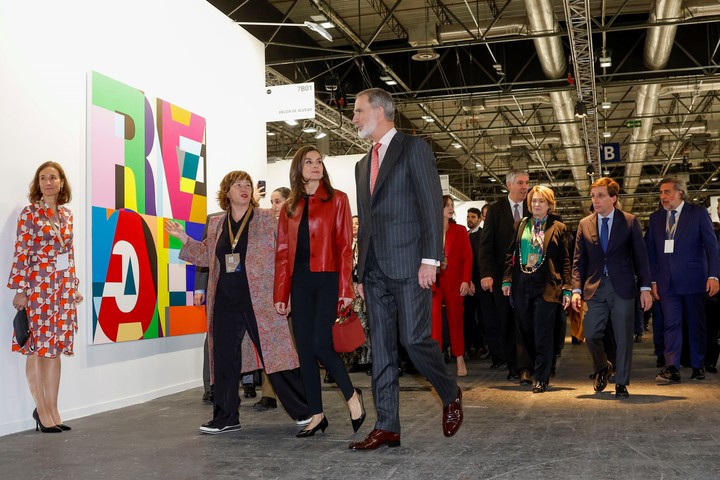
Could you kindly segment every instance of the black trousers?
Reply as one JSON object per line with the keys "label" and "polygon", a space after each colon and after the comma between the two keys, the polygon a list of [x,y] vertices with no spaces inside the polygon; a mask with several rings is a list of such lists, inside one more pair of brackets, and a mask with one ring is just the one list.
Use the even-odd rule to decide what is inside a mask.
{"label": "black trousers", "polygon": [[[257,322],[253,311],[241,312],[225,308],[216,308],[213,316],[214,398],[213,422],[219,427],[239,424],[239,391],[241,376],[241,345],[244,335],[248,334],[262,361],[263,357],[260,345]],[[292,419],[308,418],[309,414],[302,378],[298,368],[274,373],[268,375],[280,401]]]}
{"label": "black trousers", "polygon": [[559,307],[558,303],[545,301],[540,290],[532,288],[524,288],[520,285],[513,293],[516,320],[518,329],[516,340],[518,353],[517,358],[518,369],[532,371],[535,381],[548,382],[553,359],[555,352],[555,330]]}
{"label": "black trousers", "polygon": [[508,298],[503,295],[500,281],[494,280],[493,293],[485,292],[480,296],[481,306],[483,310],[483,316],[486,321],[486,337],[493,360],[501,359],[507,363],[509,370],[517,370],[516,330],[514,315]]}
{"label": "black trousers", "polygon": [[300,363],[300,369],[305,388],[310,414],[323,413],[320,377],[318,359],[331,374],[346,400],[352,397],[354,389],[346,369],[338,354],[334,351],[332,339],[332,327],[337,317],[338,289],[338,272],[311,272],[308,264],[295,264],[291,287],[291,295],[293,322],[293,330]]}

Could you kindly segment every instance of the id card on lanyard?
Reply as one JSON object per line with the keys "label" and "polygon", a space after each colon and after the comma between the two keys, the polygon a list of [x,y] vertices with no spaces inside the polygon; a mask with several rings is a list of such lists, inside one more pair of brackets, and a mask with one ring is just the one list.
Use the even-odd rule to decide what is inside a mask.
{"label": "id card on lanyard", "polygon": [[[55,260],[55,267],[56,271],[62,271],[69,268],[69,253],[66,252],[56,253]],[[45,216],[48,223],[56,234],[56,237],[60,244],[61,250],[65,250],[65,243],[63,239],[59,228],[60,224],[60,220],[59,209],[57,215],[58,223],[56,224],[46,213]],[[45,212],[52,211],[45,203]]]}
{"label": "id card on lanyard", "polygon": [[225,269],[226,273],[233,273],[242,271],[242,265],[239,253],[235,253],[234,251],[252,213],[253,206],[250,205],[243,221],[236,235],[232,232],[232,225],[230,219],[231,212],[228,212],[227,220],[228,224],[228,233],[231,246],[231,253],[225,255]]}

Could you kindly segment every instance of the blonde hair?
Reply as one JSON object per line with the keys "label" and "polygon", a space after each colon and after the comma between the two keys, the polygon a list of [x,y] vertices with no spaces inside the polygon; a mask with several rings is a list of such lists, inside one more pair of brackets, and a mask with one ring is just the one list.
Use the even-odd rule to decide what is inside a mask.
{"label": "blonde hair", "polygon": [[532,210],[532,199],[536,193],[541,195],[545,199],[549,206],[548,213],[554,213],[556,203],[553,190],[551,188],[539,185],[536,185],[528,192],[526,200],[529,210]]}

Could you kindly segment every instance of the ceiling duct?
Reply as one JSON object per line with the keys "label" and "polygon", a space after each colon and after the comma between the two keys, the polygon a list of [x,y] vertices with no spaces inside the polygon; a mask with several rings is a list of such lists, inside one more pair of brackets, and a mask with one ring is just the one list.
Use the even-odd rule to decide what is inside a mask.
{"label": "ceiling duct", "polygon": [[432,46],[439,45],[437,27],[435,23],[423,23],[408,28],[408,43],[414,47],[420,47],[416,54],[412,55],[412,59],[418,61],[430,61],[438,58],[439,54],[433,50]]}
{"label": "ceiling duct", "polygon": [[[581,196],[589,194],[589,182],[586,170],[585,149],[584,143],[581,139],[579,126],[575,121],[574,113],[575,101],[570,91],[550,92],[550,98],[557,121],[561,122],[559,127],[568,162],[570,166],[577,190]],[[556,36],[548,36],[533,39],[543,71],[548,78],[557,79],[565,76],[567,72],[566,56],[563,49],[561,37]],[[525,0],[526,9],[528,16],[529,34],[558,32],[560,28],[553,11],[551,0]]]}
{"label": "ceiling duct", "polygon": [[501,17],[494,22],[467,29],[462,24],[456,24],[440,25],[438,33],[440,43],[444,44],[448,43],[470,41],[485,35],[485,38],[493,38],[511,36],[524,36],[528,34],[527,23],[527,17],[511,17],[507,18]]}
{"label": "ceiling duct", "polygon": [[690,125],[676,124],[670,124],[661,126],[657,126],[652,129],[652,135],[655,136],[670,135],[678,138],[682,138],[688,135],[706,134],[707,130],[707,125],[703,122],[699,123],[695,123]]}
{"label": "ceiling duct", "polygon": [[[640,128],[633,129],[630,145],[628,151],[623,188],[627,196],[623,206],[630,211],[634,200],[632,196],[636,191],[639,184],[642,167],[647,155],[647,143],[650,139],[653,131],[652,124],[660,94],[678,93],[684,91],[694,91],[696,89],[684,90],[692,85],[672,86],[663,88],[660,84],[640,85],[637,93],[635,114],[639,117],[644,117]],[[682,0],[656,0],[649,15],[649,23],[677,20],[684,18],[720,14],[720,3],[716,0],[688,1],[684,13],[682,9]],[[674,43],[677,24],[658,27],[649,27],[644,50],[644,60],[649,69],[660,69],[666,66]]]}

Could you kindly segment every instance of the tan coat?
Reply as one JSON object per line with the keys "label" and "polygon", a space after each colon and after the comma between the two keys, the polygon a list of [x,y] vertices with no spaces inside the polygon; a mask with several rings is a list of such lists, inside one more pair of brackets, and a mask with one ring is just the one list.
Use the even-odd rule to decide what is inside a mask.
{"label": "tan coat", "polygon": [[[252,219],[248,225],[248,246],[245,264],[253,310],[257,321],[261,348],[265,362],[263,366],[248,335],[244,337],[242,348],[242,372],[249,372],[263,367],[267,374],[292,369],[299,367],[297,355],[291,336],[287,318],[277,314],[273,304],[274,265],[277,222],[270,210],[256,208]],[[221,266],[215,254],[217,242],[222,232],[223,222],[227,221],[227,215],[216,215],[208,219],[207,237],[202,243],[191,238],[181,250],[179,257],[197,266],[209,267],[206,301],[211,382],[214,378],[213,341],[213,319],[215,295]]]}

